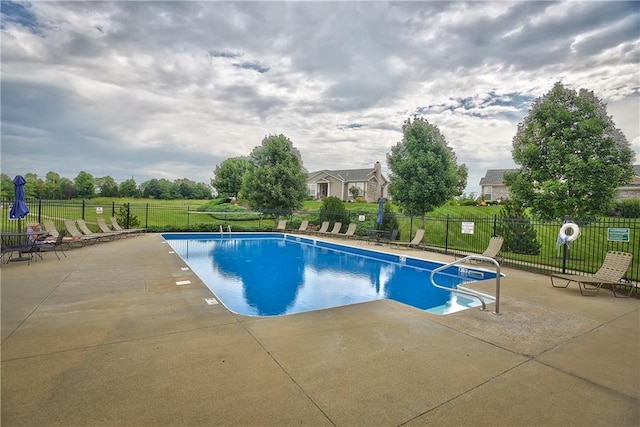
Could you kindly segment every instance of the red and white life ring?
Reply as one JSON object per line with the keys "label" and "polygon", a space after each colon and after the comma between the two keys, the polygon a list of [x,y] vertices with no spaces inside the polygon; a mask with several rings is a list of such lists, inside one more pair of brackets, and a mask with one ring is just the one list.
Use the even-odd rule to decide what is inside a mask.
{"label": "red and white life ring", "polygon": [[[561,228],[559,233],[561,240],[567,242],[571,242],[577,239],[580,235],[580,230],[577,224],[573,223],[565,223]],[[572,229],[572,234],[567,235],[567,230]]]}

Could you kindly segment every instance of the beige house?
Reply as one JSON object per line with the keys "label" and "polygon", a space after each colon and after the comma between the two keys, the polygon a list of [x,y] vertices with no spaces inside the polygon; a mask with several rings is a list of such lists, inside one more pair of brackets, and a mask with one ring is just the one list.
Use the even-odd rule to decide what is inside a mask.
{"label": "beige house", "polygon": [[[505,200],[509,198],[509,188],[505,185],[503,181],[505,173],[511,171],[517,171],[517,169],[489,169],[480,181],[481,191],[481,195],[485,201],[490,201]],[[630,183],[617,189],[617,199],[620,200],[632,197],[636,197],[640,198],[640,165],[634,165],[634,176]]]}
{"label": "beige house", "polygon": [[324,197],[333,196],[337,197],[344,201],[353,200],[351,189],[353,187],[358,188],[358,197],[363,197],[369,202],[377,202],[380,197],[388,198],[387,191],[387,186],[388,182],[381,172],[381,164],[376,162],[373,168],[363,169],[335,170],[324,170],[308,173],[307,184],[309,195],[316,199],[320,199]]}

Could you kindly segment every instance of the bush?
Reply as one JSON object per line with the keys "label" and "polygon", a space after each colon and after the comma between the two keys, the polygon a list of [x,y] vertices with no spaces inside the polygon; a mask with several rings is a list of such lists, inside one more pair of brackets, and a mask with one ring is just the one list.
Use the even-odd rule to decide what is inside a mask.
{"label": "bush", "polygon": [[340,222],[344,225],[349,223],[349,214],[341,199],[334,196],[330,196],[323,199],[319,214],[319,221]]}
{"label": "bush", "polygon": [[520,206],[510,201],[507,201],[502,204],[502,208],[499,216],[500,218],[497,225],[497,232],[498,236],[502,236],[504,240],[503,245],[503,251],[521,254],[539,255],[541,246],[537,239],[536,231]]}
{"label": "bush", "polygon": [[640,218],[640,198],[633,197],[625,199],[616,202],[616,216],[620,216],[626,218]]}

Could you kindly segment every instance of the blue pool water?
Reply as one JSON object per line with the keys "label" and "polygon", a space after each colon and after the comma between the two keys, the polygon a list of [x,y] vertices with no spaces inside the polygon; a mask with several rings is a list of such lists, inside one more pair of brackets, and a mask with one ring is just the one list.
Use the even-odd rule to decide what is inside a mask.
{"label": "blue pool water", "polygon": [[[296,236],[277,233],[235,233],[229,234],[209,233],[167,233],[162,235],[172,248],[201,279],[227,308],[236,313],[252,316],[275,316],[346,305],[383,298],[391,299],[439,314],[443,314],[477,305],[477,299],[460,296],[431,286],[430,272],[443,264],[399,255],[368,250]],[[472,281],[494,279],[496,274],[487,270],[453,266],[434,276],[438,284],[452,287]]]}

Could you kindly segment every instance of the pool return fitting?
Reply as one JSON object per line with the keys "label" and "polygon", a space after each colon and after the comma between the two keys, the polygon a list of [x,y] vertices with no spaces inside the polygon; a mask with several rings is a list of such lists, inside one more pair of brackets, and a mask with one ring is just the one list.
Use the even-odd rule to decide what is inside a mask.
{"label": "pool return fitting", "polygon": [[452,288],[445,286],[439,285],[435,282],[434,277],[436,273],[454,265],[465,262],[469,260],[473,260],[486,262],[492,264],[496,267],[496,283],[495,306],[494,314],[500,315],[499,309],[500,297],[500,264],[495,259],[480,255],[470,255],[437,268],[432,271],[430,277],[431,283],[434,287],[448,291],[469,296],[475,298],[479,299],[482,305],[482,310],[486,310],[486,303],[483,297],[479,294],[469,289],[465,288],[464,290],[457,288]]}

